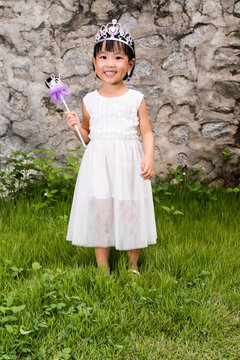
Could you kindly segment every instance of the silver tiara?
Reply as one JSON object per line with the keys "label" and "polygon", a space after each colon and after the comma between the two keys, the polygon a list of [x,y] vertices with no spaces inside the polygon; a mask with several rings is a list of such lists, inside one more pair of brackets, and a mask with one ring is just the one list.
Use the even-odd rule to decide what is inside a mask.
{"label": "silver tiara", "polygon": [[134,53],[133,40],[131,36],[128,31],[129,30],[124,30],[124,28],[118,23],[116,19],[113,19],[112,22],[111,22],[106,25],[101,26],[100,30],[97,33],[95,39],[95,46],[99,43],[104,41],[107,40],[112,40],[120,42],[125,44],[130,47]]}
{"label": "silver tiara", "polygon": [[50,74],[52,75],[46,80],[45,81],[46,84],[48,88],[52,89],[58,85],[63,83],[61,83],[60,74],[59,77],[55,77],[55,75],[54,74]]}

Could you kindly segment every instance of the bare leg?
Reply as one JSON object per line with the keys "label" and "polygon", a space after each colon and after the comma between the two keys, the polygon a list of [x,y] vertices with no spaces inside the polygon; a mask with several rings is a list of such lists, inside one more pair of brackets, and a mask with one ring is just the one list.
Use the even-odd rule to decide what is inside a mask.
{"label": "bare leg", "polygon": [[127,250],[127,254],[129,259],[130,264],[130,268],[133,270],[137,270],[138,272],[138,261],[140,254],[140,249],[134,249],[130,250]]}
{"label": "bare leg", "polygon": [[94,249],[95,251],[95,255],[98,267],[102,267],[107,270],[108,268],[108,260],[110,252],[110,247],[104,248],[99,247],[95,247]]}

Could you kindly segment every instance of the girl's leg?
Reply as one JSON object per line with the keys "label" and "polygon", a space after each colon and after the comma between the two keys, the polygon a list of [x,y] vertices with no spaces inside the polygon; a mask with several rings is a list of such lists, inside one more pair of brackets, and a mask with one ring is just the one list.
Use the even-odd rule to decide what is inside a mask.
{"label": "girl's leg", "polygon": [[133,270],[137,270],[138,272],[138,261],[140,254],[140,249],[134,249],[130,250],[127,250],[127,254],[129,259],[130,264],[130,268]]}
{"label": "girl's leg", "polygon": [[95,251],[95,255],[98,267],[104,266],[103,267],[106,269],[108,269],[108,260],[110,252],[110,247],[104,248],[99,247],[95,247],[94,249]]}

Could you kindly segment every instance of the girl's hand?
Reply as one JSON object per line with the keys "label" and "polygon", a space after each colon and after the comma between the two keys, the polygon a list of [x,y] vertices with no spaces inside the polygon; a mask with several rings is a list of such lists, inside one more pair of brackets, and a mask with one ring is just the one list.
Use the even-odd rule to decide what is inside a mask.
{"label": "girl's hand", "polygon": [[75,112],[65,112],[65,117],[66,117],[65,119],[68,126],[71,130],[75,131],[75,127],[73,126],[77,125],[79,129],[80,126],[80,122]]}
{"label": "girl's hand", "polygon": [[141,165],[141,174],[140,174],[144,181],[145,180],[151,180],[154,176],[155,172],[154,167],[154,163],[153,159],[149,158],[145,156],[142,160]]}

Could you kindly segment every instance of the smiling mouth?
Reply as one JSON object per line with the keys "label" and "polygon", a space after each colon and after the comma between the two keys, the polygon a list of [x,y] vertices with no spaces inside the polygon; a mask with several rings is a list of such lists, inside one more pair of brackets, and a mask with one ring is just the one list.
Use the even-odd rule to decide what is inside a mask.
{"label": "smiling mouth", "polygon": [[107,75],[113,75],[117,73],[114,71],[105,71],[104,73]]}

